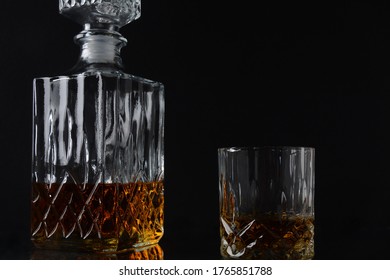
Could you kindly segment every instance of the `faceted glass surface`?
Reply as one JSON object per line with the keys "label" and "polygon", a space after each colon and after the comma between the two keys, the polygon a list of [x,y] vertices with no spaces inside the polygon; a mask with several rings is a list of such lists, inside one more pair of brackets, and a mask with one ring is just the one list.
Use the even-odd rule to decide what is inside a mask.
{"label": "faceted glass surface", "polygon": [[219,184],[221,253],[224,258],[245,259],[311,259],[314,255],[314,149],[299,147],[265,147],[263,148],[233,148],[219,149],[218,153],[219,165]]}
{"label": "faceted glass surface", "polygon": [[59,12],[81,24],[91,24],[92,26],[96,24],[112,24],[120,27],[129,23],[139,18],[141,14],[141,0],[59,0]]}
{"label": "faceted glass surface", "polygon": [[75,75],[50,78],[39,78],[34,80],[33,151],[32,220],[31,229],[33,242],[38,248],[63,249],[108,252],[116,252],[156,244],[163,235],[164,177],[164,148],[163,144],[164,128],[164,97],[163,86],[159,83],[125,74],[95,71]]}
{"label": "faceted glass surface", "polygon": [[156,244],[163,235],[164,209],[164,90],[163,84],[124,73],[119,51],[127,42],[118,31],[121,26],[140,17],[140,0],[60,0],[59,7],[61,13],[84,25],[84,30],[74,38],[82,49],[78,63],[73,67],[69,76],[38,78],[34,80],[32,189],[31,210],[31,231],[33,244],[39,248],[70,251],[119,252],[143,248]]}

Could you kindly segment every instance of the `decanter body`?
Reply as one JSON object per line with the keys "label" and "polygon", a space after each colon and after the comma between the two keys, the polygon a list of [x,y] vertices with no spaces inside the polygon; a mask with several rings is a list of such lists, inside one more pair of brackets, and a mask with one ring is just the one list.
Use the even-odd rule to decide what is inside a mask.
{"label": "decanter body", "polygon": [[60,12],[82,24],[85,29],[74,39],[81,47],[81,56],[71,75],[34,79],[33,108],[33,144],[31,222],[32,241],[36,247],[47,249],[106,252],[119,252],[156,244],[163,235],[164,179],[164,89],[163,84],[124,73],[119,51],[127,42],[118,32],[119,28],[140,16],[140,0],[84,0],[72,1],[60,0]]}

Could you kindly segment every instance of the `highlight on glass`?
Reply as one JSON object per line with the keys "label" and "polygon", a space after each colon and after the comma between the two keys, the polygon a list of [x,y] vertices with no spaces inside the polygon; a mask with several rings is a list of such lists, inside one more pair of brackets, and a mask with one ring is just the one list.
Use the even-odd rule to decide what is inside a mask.
{"label": "highlight on glass", "polygon": [[222,257],[228,259],[312,259],[314,255],[314,198],[315,176],[315,148],[301,147],[269,146],[271,147],[242,147],[222,148],[218,150],[219,179],[220,230],[221,244],[220,248]]}

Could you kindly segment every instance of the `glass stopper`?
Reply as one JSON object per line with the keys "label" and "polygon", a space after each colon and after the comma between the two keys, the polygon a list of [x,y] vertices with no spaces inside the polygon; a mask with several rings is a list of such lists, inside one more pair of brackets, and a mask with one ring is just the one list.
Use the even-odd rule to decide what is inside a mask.
{"label": "glass stopper", "polygon": [[139,18],[141,14],[141,0],[59,0],[59,12],[65,16],[83,25],[88,25],[92,28],[101,28],[105,26],[111,26],[119,28]]}

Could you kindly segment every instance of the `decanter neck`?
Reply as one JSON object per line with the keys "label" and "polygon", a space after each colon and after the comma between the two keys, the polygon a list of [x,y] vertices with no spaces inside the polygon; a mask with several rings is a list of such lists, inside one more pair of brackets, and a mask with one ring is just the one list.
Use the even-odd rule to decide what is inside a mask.
{"label": "decanter neck", "polygon": [[82,71],[103,69],[114,70],[123,70],[122,60],[120,56],[120,50],[127,44],[127,40],[115,29],[100,29],[92,28],[88,25],[85,25],[84,30],[75,37],[75,42],[81,46],[81,53],[78,62],[75,67],[74,71]]}

